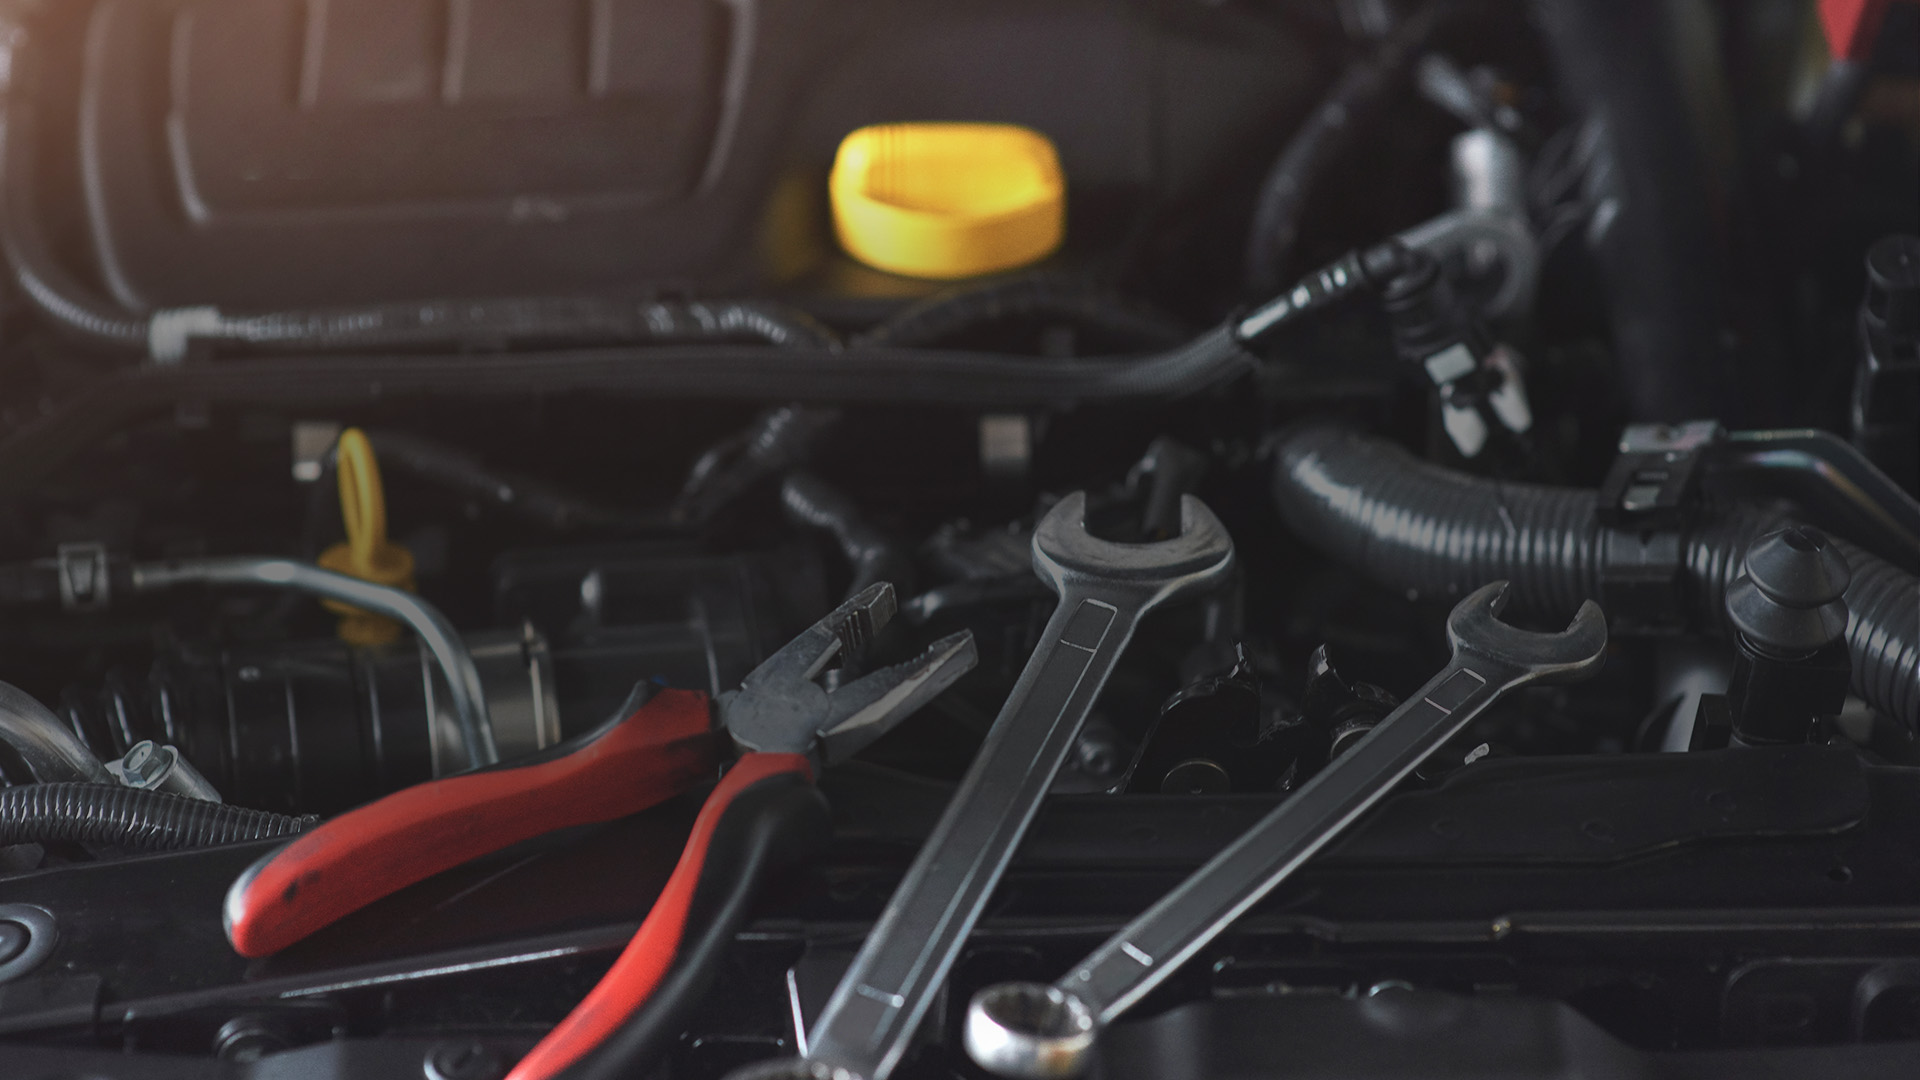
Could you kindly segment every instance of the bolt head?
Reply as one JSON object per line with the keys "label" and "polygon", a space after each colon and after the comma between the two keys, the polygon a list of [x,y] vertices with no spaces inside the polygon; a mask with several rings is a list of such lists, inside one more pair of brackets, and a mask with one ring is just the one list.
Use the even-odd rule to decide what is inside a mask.
{"label": "bolt head", "polygon": [[171,755],[150,741],[144,741],[131,747],[123,758],[121,766],[129,786],[144,786],[154,781],[166,772],[171,763]]}

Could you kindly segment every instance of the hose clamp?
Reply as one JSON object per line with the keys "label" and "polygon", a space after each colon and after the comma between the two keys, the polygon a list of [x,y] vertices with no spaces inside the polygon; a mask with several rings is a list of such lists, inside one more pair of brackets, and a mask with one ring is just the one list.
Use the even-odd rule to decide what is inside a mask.
{"label": "hose clamp", "polygon": [[1596,514],[1603,525],[1620,529],[1668,529],[1682,527],[1690,518],[1703,462],[1710,451],[1724,441],[1726,432],[1717,420],[1697,420],[1674,424],[1647,423],[1630,425],[1622,432],[1618,456],[1601,488]]}
{"label": "hose clamp", "polygon": [[1598,565],[1600,600],[1617,630],[1643,634],[1680,633],[1687,625],[1680,584],[1686,557],[1685,531],[1692,521],[1704,459],[1726,436],[1718,421],[1701,420],[1675,424],[1633,424],[1623,431],[1617,457],[1600,492],[1595,514],[1601,525]]}

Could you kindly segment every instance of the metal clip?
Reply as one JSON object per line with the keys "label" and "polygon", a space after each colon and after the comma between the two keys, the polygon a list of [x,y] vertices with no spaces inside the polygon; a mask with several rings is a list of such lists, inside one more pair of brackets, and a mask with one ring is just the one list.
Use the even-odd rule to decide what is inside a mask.
{"label": "metal clip", "polygon": [[1600,597],[1616,628],[1637,633],[1677,633],[1686,626],[1686,614],[1681,605],[1679,581],[1685,557],[1684,530],[1691,518],[1705,458],[1726,436],[1718,421],[1703,420],[1674,424],[1631,424],[1622,434],[1619,455],[1599,493],[1595,516],[1604,528],[1599,561]]}
{"label": "metal clip", "polygon": [[1700,466],[1708,451],[1725,439],[1725,431],[1717,420],[1696,420],[1672,425],[1654,423],[1629,425],[1622,434],[1618,455],[1601,489],[1597,513],[1602,524],[1618,528],[1666,528],[1680,525],[1699,481]]}
{"label": "metal clip", "polygon": [[57,574],[61,604],[64,611],[79,613],[99,611],[107,607],[111,599],[111,582],[107,548],[98,542],[62,543],[57,549]]}

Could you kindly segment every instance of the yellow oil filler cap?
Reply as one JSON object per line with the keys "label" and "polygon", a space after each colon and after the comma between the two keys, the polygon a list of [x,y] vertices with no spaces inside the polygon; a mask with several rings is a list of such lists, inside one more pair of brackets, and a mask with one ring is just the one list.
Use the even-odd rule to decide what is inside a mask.
{"label": "yellow oil filler cap", "polygon": [[[326,549],[317,560],[320,567],[378,584],[413,591],[415,559],[405,547],[388,540],[385,496],[377,461],[369,439],[359,428],[348,428],[339,435],[336,451],[339,495],[347,539]],[[391,620],[329,599],[322,603],[339,617],[338,636],[349,645],[370,646],[390,643],[400,636],[400,626]]]}
{"label": "yellow oil filler cap", "polygon": [[1021,267],[1040,260],[1058,247],[1064,235],[1065,185],[1056,150],[1048,137],[1023,126],[981,123],[903,123],[864,127],[848,135],[839,147],[829,184],[837,237],[849,255],[879,270],[923,278],[957,279]]}

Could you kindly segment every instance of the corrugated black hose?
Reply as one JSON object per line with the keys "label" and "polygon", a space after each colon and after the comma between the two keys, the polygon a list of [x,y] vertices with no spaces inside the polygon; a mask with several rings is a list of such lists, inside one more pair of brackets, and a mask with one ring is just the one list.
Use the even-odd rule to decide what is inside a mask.
{"label": "corrugated black hose", "polygon": [[[1596,518],[1596,491],[1490,480],[1430,464],[1391,443],[1336,426],[1315,425],[1288,432],[1277,441],[1271,492],[1288,527],[1315,547],[1393,589],[1453,599],[1498,578],[1513,582],[1511,601],[1517,613],[1567,618],[1584,599],[1600,599],[1608,547],[1617,537]],[[1920,729],[1920,579],[1851,544],[1839,541],[1853,573],[1846,597],[1853,692],[1881,712]],[[1705,506],[1682,538],[1681,609],[1698,630],[1727,632],[1724,598],[1753,539],[1789,523],[1785,516],[1749,505]]]}
{"label": "corrugated black hose", "polygon": [[312,827],[319,819],[313,816],[296,817],[193,799],[166,793],[101,783],[41,783],[0,789],[0,846],[61,841],[113,846],[136,851],[171,851],[296,835]]}

